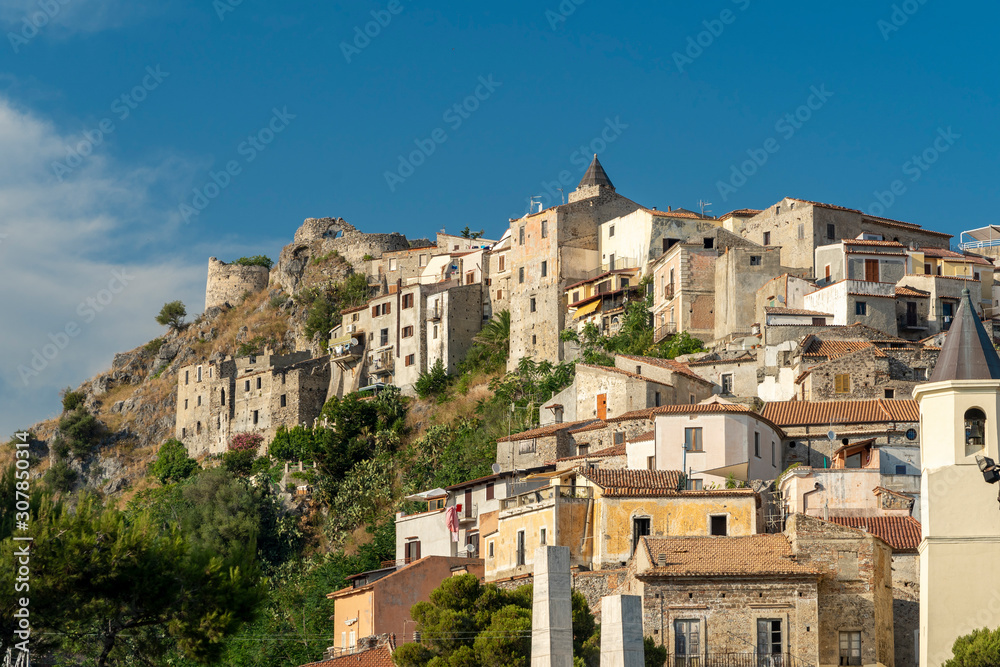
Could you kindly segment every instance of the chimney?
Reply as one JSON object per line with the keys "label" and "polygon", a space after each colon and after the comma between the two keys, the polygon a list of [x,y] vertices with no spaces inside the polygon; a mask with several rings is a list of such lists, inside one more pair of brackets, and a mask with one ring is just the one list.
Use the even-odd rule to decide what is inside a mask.
{"label": "chimney", "polygon": [[667,212],[671,212],[672,208],[672,207],[668,205],[668,207]]}
{"label": "chimney", "polygon": [[664,553],[660,553],[657,557],[657,565],[660,567],[665,567],[666,565],[666,554]]}

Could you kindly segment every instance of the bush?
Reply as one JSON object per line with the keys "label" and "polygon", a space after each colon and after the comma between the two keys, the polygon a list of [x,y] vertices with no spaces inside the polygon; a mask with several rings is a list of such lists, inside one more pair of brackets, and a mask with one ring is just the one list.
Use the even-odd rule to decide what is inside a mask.
{"label": "bush", "polygon": [[443,393],[447,389],[450,379],[444,368],[442,360],[439,358],[428,372],[421,373],[414,386],[416,392],[421,399],[425,399],[431,396],[437,396]]}
{"label": "bush", "polygon": [[262,435],[255,433],[240,433],[231,437],[229,443],[229,451],[247,451],[256,454],[264,440]]}
{"label": "bush", "polygon": [[68,387],[63,391],[62,400],[63,412],[72,412],[78,407],[82,405],[85,399],[85,394],[82,392],[77,392],[71,391]]}
{"label": "bush", "polygon": [[652,637],[646,636],[643,641],[644,645],[644,663],[645,667],[664,667],[668,656],[667,647],[656,644]]}
{"label": "bush", "polygon": [[59,429],[70,449],[76,456],[82,457],[90,453],[97,444],[103,432],[102,424],[81,406],[64,416],[59,423]]}
{"label": "bush", "polygon": [[224,453],[222,457],[222,467],[235,476],[242,477],[247,477],[252,474],[256,457],[255,452],[244,450],[231,450]]}
{"label": "bush", "polygon": [[150,356],[156,356],[166,341],[162,338],[156,338],[146,344],[143,349],[146,354]]}
{"label": "bush", "polygon": [[235,357],[243,357],[260,354],[267,340],[262,336],[257,336],[250,340],[239,345],[236,351]]}
{"label": "bush", "polygon": [[197,462],[188,456],[186,448],[183,443],[175,439],[169,439],[161,445],[157,458],[150,467],[150,473],[163,484],[179,481],[188,477],[199,467]]}
{"label": "bush", "polygon": [[284,426],[279,427],[275,437],[269,445],[268,450],[269,455],[279,461],[311,461],[314,444],[313,429],[298,425],[289,430]]}
{"label": "bush", "polygon": [[257,256],[246,257],[242,257],[232,262],[233,265],[254,266],[261,266],[269,270],[273,266],[273,262],[269,257],[262,255],[255,255]]}
{"label": "bush", "polygon": [[354,273],[342,282],[328,286],[324,289],[310,288],[297,293],[294,298],[297,303],[307,308],[305,331],[306,337],[311,339],[317,332],[322,333],[320,344],[324,351],[328,347],[328,332],[342,320],[341,310],[365,304],[368,300],[368,288],[367,277],[361,273]]}
{"label": "bush", "polygon": [[371,261],[375,259],[374,256],[369,253],[367,253],[362,257],[363,261]]}
{"label": "bush", "polygon": [[71,491],[77,478],[77,473],[69,465],[65,459],[59,458],[50,468],[43,477],[43,481],[53,489],[57,491],[67,492]]}
{"label": "bush", "polygon": [[156,317],[156,322],[162,325],[171,327],[172,329],[179,330],[184,326],[184,319],[186,316],[186,309],[182,302],[178,300],[164,304],[160,312]]}
{"label": "bush", "polygon": [[986,628],[975,630],[970,634],[958,638],[953,645],[953,657],[944,663],[942,667],[993,667],[1000,664],[1000,628],[992,631]]}

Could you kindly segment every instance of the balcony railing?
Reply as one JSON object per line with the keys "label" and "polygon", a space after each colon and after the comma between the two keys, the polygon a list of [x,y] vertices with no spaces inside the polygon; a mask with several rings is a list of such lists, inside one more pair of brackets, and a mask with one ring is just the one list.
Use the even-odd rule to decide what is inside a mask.
{"label": "balcony railing", "polygon": [[544,487],[501,500],[501,509],[508,509],[533,505],[554,499],[557,495],[562,499],[584,499],[591,498],[593,491],[591,487],[559,486]]}
{"label": "balcony railing", "polygon": [[459,515],[459,521],[473,521],[477,519],[478,515],[478,504],[471,504],[463,507],[462,511]]}
{"label": "balcony railing", "polygon": [[605,262],[600,267],[584,273],[579,279],[579,281],[586,281],[613,270],[617,270],[638,268],[639,264],[637,260],[632,258],[619,257],[621,258],[615,258],[613,263]]}
{"label": "balcony railing", "polygon": [[394,356],[390,353],[382,353],[382,354],[370,356],[368,361],[371,373],[376,375],[383,374],[392,374],[394,369]]}
{"label": "balcony railing", "polygon": [[799,667],[799,664],[791,654],[760,654],[752,652],[744,653],[711,653],[694,656],[684,656],[672,655],[668,657],[667,664],[673,667]]}
{"label": "balcony railing", "polygon": [[658,343],[668,337],[677,333],[677,327],[676,322],[669,322],[656,328],[654,332],[654,342]]}
{"label": "balcony railing", "polygon": [[675,295],[675,287],[674,283],[669,283],[664,286],[663,295],[664,300],[668,301],[673,299]]}

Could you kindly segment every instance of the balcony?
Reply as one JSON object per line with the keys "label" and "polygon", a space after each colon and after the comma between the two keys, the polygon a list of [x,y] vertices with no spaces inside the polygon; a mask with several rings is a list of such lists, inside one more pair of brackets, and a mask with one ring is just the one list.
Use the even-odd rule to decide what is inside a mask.
{"label": "balcony", "polygon": [[675,283],[669,283],[664,286],[663,293],[663,298],[666,302],[672,300],[675,296]]}
{"label": "balcony", "polygon": [[428,309],[426,317],[427,321],[439,321],[442,315],[440,306],[436,304],[432,309]]}
{"label": "balcony", "polygon": [[926,318],[912,317],[906,316],[898,319],[898,327],[900,330],[913,331],[921,331],[928,330],[929,328]]}
{"label": "balcony", "polygon": [[798,667],[798,662],[792,654],[759,654],[755,652],[746,653],[711,653],[694,656],[685,656],[669,655],[666,664],[676,667]]}
{"label": "balcony", "polygon": [[605,273],[616,270],[632,269],[639,268],[639,262],[633,258],[616,258],[611,262],[605,262],[598,268],[589,271],[583,274],[578,280],[582,282],[591,280]]}
{"label": "balcony", "polygon": [[373,375],[391,375],[394,371],[394,356],[391,351],[372,355],[368,358],[369,372]]}
{"label": "balcony", "polygon": [[467,522],[473,522],[477,520],[478,516],[478,504],[473,504],[471,505],[463,506],[462,510],[458,515],[459,521],[460,523]]}
{"label": "balcony", "polygon": [[501,500],[501,510],[511,509],[536,505],[555,500],[557,497],[561,500],[590,499],[593,494],[593,489],[589,487],[561,486],[544,487]]}
{"label": "balcony", "polygon": [[655,329],[654,334],[654,343],[658,343],[668,337],[677,333],[677,326],[676,322],[668,322]]}

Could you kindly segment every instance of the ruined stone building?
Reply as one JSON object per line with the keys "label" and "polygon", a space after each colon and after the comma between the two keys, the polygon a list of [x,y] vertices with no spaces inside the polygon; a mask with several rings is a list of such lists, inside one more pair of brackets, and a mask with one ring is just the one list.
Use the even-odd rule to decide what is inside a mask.
{"label": "ruined stone building", "polygon": [[267,288],[269,281],[269,270],[262,266],[249,266],[225,263],[214,257],[209,257],[205,305],[206,310],[213,307],[230,307],[241,303],[247,295],[256,293]]}
{"label": "ruined stone building", "polygon": [[264,354],[237,358],[227,357],[221,361],[193,365],[179,369],[175,437],[184,443],[191,456],[222,453],[227,450],[230,437],[238,433],[255,433],[264,436],[263,448],[268,445],[280,426],[312,425],[318,417],[326,400],[330,377],[329,357],[312,358],[308,351],[279,355],[266,350]]}

